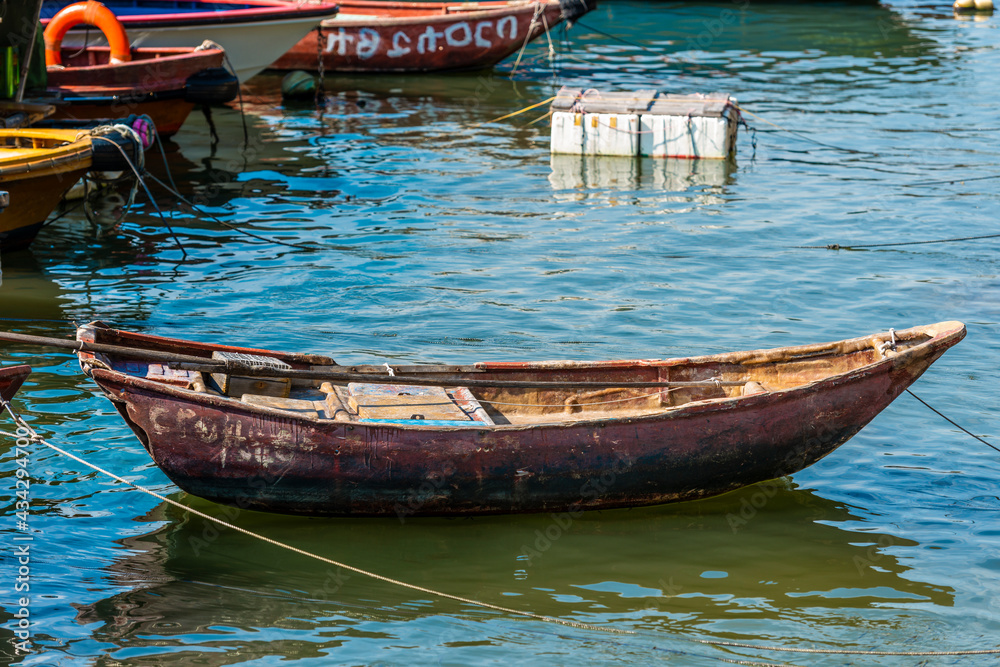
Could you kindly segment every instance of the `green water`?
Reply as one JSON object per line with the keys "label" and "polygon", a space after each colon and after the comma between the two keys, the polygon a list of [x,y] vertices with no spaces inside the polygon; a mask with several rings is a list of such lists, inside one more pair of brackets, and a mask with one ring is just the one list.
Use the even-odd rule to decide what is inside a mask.
{"label": "green water", "polygon": [[[554,45],[561,53],[553,73],[544,41],[533,44],[514,75],[510,61],[492,72],[422,77],[332,77],[325,109],[281,106],[275,76],[258,77],[245,88],[251,149],[245,151],[238,111],[214,112],[222,142],[211,150],[206,122],[195,114],[167,150],[169,170],[184,194],[240,229],[317,251],[266,243],[182,210],[156,189],[186,256],[143,196],[121,223],[93,225],[77,212],[46,228],[30,251],[3,257],[0,311],[5,329],[70,337],[73,323],[100,319],[122,328],[187,338],[329,354],[346,363],[667,357],[823,341],[950,319],[966,321],[970,335],[915,384],[914,392],[977,434],[996,435],[1000,316],[997,239],[841,252],[798,247],[918,241],[997,234],[1000,116],[998,18],[957,19],[948,6],[896,1],[887,5],[637,2],[608,0]],[[349,520],[292,518],[229,510],[180,493],[158,470],[111,406],[65,352],[6,344],[6,358],[37,368],[18,398],[19,409],[50,441],[155,491],[297,547],[418,585],[517,609],[625,630],[628,636],[557,626],[404,590],[261,544],[123,487],[51,451],[32,447],[30,533],[17,529],[14,443],[0,445],[0,529],[4,542],[2,661],[25,665],[477,664],[717,664],[721,658],[812,665],[914,665],[921,658],[807,654],[715,647],[690,640],[725,640],[783,647],[900,651],[992,649],[1000,633],[1000,454],[972,440],[905,395],[833,455],[792,477],[691,504],[587,514],[570,522],[547,515],[449,520]],[[550,158],[543,109],[493,124],[487,121],[549,97],[563,84],[604,89],[658,88],[674,92],[723,91],[777,127],[748,114],[733,164],[677,165],[648,160]],[[31,653],[16,656],[8,639],[17,611],[15,537],[32,535],[30,572]],[[933,658],[926,664],[993,665],[991,656]],[[163,180],[168,172],[153,153],[148,169]],[[617,34],[630,46],[589,29]]]}

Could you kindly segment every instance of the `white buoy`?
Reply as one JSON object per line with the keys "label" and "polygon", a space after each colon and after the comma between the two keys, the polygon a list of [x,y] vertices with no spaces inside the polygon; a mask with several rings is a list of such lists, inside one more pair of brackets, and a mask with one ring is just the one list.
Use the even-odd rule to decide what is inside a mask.
{"label": "white buoy", "polygon": [[975,9],[975,0],[955,0],[953,7],[956,11],[971,11]]}
{"label": "white buoy", "polygon": [[993,0],[974,0],[974,4],[976,11],[981,12],[992,12],[994,8]]}

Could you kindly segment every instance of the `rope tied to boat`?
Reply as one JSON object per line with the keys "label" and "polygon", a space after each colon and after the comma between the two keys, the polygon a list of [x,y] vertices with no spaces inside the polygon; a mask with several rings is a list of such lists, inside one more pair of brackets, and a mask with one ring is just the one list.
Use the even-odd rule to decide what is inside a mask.
{"label": "rope tied to boat", "polygon": [[527,29],[524,40],[519,51],[509,78],[512,79],[516,73],[527,45],[531,39],[533,31],[538,25],[538,20],[544,11],[544,6],[542,2],[535,3],[534,12]]}
{"label": "rope tied to boat", "polygon": [[895,332],[893,328],[889,328],[890,339],[881,341],[875,346],[882,358],[886,357],[888,351],[897,352],[897,342]]}

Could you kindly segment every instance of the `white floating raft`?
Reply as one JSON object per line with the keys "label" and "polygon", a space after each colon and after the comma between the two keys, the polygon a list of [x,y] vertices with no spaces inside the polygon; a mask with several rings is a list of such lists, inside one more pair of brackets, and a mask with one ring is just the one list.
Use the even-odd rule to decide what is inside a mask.
{"label": "white floating raft", "polygon": [[662,94],[654,90],[640,90],[632,92],[606,92],[563,87],[551,105],[552,118],[551,152],[555,154],[702,159],[725,159],[735,152],[739,115],[735,99],[725,94],[698,94],[686,95]]}

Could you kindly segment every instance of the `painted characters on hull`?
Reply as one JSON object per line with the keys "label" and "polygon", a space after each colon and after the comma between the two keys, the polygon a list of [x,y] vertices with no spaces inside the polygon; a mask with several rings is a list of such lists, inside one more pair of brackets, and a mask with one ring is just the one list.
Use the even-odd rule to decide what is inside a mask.
{"label": "painted characters on hull", "polygon": [[455,23],[438,31],[432,24],[415,38],[403,30],[393,31],[391,38],[385,37],[379,30],[363,27],[356,31],[343,28],[332,30],[327,34],[326,52],[346,57],[352,49],[355,56],[362,60],[370,59],[383,50],[386,57],[398,59],[414,52],[421,54],[433,53],[445,47],[458,48],[473,46],[484,49],[494,47],[494,39],[513,41],[518,37],[518,25],[516,17],[508,16],[495,21],[489,20],[478,21],[473,24],[465,21]]}

